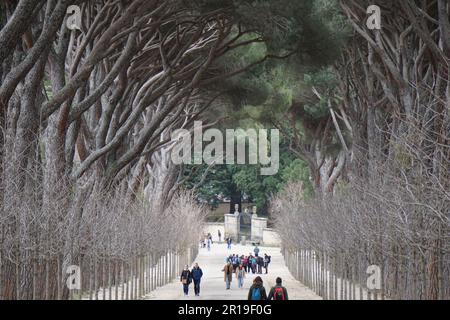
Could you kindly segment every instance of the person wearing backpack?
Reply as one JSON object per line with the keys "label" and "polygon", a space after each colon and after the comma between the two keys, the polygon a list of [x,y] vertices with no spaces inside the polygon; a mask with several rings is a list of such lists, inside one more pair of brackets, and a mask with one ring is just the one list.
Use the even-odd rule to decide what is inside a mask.
{"label": "person wearing backpack", "polygon": [[237,255],[233,254],[231,262],[233,268],[233,272],[235,271],[236,267],[236,256]]}
{"label": "person wearing backpack", "polygon": [[236,270],[236,277],[238,281],[238,288],[242,289],[243,287],[244,280],[245,276],[246,273],[244,268],[242,264],[240,264],[238,268]]}
{"label": "person wearing backpack", "polygon": [[240,263],[240,259],[238,255],[236,254],[234,257],[232,264],[233,264],[233,271],[235,272],[238,267],[239,267]]}
{"label": "person wearing backpack", "polygon": [[200,285],[201,279],[203,275],[202,269],[199,267],[198,263],[195,263],[194,267],[192,269],[191,274],[194,284],[195,297],[200,295]]}
{"label": "person wearing backpack", "polygon": [[255,257],[251,256],[250,261],[250,267],[253,275],[254,274],[256,273],[256,266],[257,268],[256,264],[257,262]]}
{"label": "person wearing backpack", "polygon": [[279,277],[277,277],[276,282],[276,286],[272,288],[271,289],[267,300],[288,300],[288,295],[287,290],[286,288],[282,286],[282,279]]}
{"label": "person wearing backpack", "polygon": [[224,273],[224,280],[226,284],[226,290],[229,290],[231,285],[233,272],[233,267],[231,263],[232,262],[228,262],[222,270]]}
{"label": "person wearing backpack", "polygon": [[252,285],[249,290],[248,296],[248,300],[266,300],[267,296],[266,291],[263,285],[263,281],[261,277],[259,276],[254,279],[254,280]]}
{"label": "person wearing backpack", "polygon": [[185,296],[188,296],[189,290],[189,286],[192,281],[192,275],[188,265],[186,265],[180,276],[180,281],[183,285],[183,291]]}

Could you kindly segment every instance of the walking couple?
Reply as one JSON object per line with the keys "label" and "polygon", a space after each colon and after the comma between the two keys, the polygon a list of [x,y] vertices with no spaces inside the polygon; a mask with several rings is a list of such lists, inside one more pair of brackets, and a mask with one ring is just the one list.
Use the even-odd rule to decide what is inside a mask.
{"label": "walking couple", "polygon": [[232,264],[229,260],[222,270],[224,273],[224,280],[226,284],[226,290],[230,290],[233,276],[234,273],[238,282],[238,288],[243,288],[244,282],[244,280],[246,273],[242,263],[237,266],[235,270]]}
{"label": "walking couple", "polygon": [[195,296],[199,296],[200,294],[200,287],[201,279],[203,275],[202,269],[199,267],[198,263],[195,263],[194,267],[190,271],[188,265],[186,265],[180,276],[180,282],[182,283],[183,287],[183,291],[185,296],[188,296],[189,292],[189,287],[193,280],[194,284],[194,288]]}

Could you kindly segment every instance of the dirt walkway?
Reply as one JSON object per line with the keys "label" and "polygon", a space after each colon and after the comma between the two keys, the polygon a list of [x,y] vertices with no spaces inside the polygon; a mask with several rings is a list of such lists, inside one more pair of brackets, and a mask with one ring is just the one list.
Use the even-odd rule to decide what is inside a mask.
{"label": "dirt walkway", "polygon": [[[248,290],[255,275],[249,274],[245,280],[243,289],[237,288],[237,281],[234,276],[230,290],[225,290],[225,286],[223,274],[221,271],[225,263],[226,256],[230,254],[248,255],[254,248],[250,246],[233,245],[232,250],[227,250],[226,244],[213,244],[210,252],[205,249],[200,249],[199,255],[196,260],[202,269],[204,274],[202,281],[200,297],[195,297],[192,283],[190,287],[189,296],[185,297],[182,290],[182,286],[178,279],[165,286],[158,288],[147,296],[146,299],[172,300],[243,300],[247,299]],[[270,289],[275,283],[275,278],[279,276],[283,279],[283,284],[288,290],[289,298],[295,300],[317,300],[321,298],[308,288],[293,278],[286,266],[282,255],[279,248],[260,247],[260,254],[268,253],[272,258],[272,262],[269,267],[269,273],[261,275],[268,294]]]}

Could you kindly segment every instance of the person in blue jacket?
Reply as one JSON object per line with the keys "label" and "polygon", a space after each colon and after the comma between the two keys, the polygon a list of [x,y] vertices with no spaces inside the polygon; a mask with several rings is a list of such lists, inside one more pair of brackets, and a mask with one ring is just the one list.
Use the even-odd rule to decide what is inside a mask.
{"label": "person in blue jacket", "polygon": [[228,237],[227,240],[227,247],[230,251],[231,249],[232,241],[231,237]]}
{"label": "person in blue jacket", "polygon": [[195,263],[194,267],[192,269],[191,274],[194,284],[194,291],[196,296],[199,296],[200,294],[200,284],[203,273],[201,269],[198,264],[199,263]]}

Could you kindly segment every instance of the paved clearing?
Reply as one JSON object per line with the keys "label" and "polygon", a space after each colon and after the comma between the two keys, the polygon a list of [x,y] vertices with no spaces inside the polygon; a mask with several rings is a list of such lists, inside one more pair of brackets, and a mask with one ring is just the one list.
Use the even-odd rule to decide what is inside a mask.
{"label": "paved clearing", "polygon": [[[215,244],[212,245],[211,252],[201,248],[196,261],[202,269],[204,274],[201,285],[201,293],[199,298],[194,295],[193,284],[191,284],[188,298],[184,296],[179,278],[164,286],[156,289],[145,297],[145,299],[172,300],[246,300],[249,288],[253,279],[257,276],[249,273],[244,282],[244,288],[240,290],[237,286],[237,281],[234,276],[232,281],[231,290],[225,290],[225,285],[223,273],[221,271],[225,264],[225,257],[232,253],[247,255],[254,250],[252,246],[233,245],[232,250],[228,250],[225,244]],[[308,288],[293,278],[285,265],[284,260],[279,248],[265,247],[260,247],[260,254],[268,253],[273,259],[269,267],[269,273],[261,275],[263,279],[266,290],[268,295],[271,286],[275,285],[275,277],[280,276],[283,280],[283,285],[287,288],[290,299],[297,300],[316,300],[323,299]]]}

